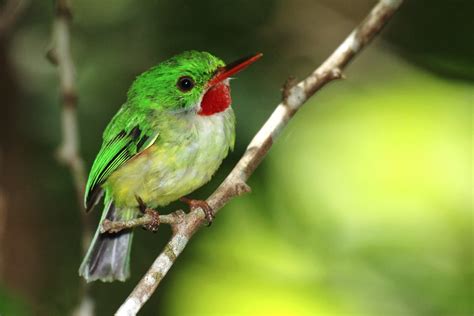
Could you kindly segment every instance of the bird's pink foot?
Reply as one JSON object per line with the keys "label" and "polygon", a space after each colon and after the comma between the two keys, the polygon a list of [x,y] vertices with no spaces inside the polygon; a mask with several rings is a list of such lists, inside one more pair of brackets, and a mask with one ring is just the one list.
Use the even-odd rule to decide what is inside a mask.
{"label": "bird's pink foot", "polygon": [[157,231],[160,224],[159,212],[147,207],[146,205],[140,197],[136,196],[136,199],[138,203],[138,207],[140,211],[143,215],[147,215],[151,218],[151,222],[147,224],[143,225],[143,228],[150,231],[155,232]]}
{"label": "bird's pink foot", "polygon": [[204,211],[205,217],[208,223],[208,226],[210,226],[215,216],[213,211],[210,205],[204,200],[199,200],[191,199],[186,197],[182,197],[181,199],[180,197],[180,201],[187,204],[190,208],[192,210],[196,208],[200,208]]}

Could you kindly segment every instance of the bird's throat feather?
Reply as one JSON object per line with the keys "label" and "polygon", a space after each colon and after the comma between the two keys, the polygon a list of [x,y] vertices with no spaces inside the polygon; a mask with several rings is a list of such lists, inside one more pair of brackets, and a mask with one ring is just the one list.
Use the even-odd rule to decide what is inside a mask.
{"label": "bird's throat feather", "polygon": [[228,108],[231,104],[232,100],[231,101],[230,89],[229,85],[225,83],[221,83],[214,86],[207,90],[202,99],[201,104],[201,108],[198,114],[203,116],[207,116],[222,112]]}

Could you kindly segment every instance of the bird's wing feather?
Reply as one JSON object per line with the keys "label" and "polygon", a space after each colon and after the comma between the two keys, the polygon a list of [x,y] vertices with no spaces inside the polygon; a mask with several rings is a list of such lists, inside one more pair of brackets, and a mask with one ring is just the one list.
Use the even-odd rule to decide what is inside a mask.
{"label": "bird's wing feather", "polygon": [[102,147],[97,155],[90,172],[86,187],[85,200],[85,205],[87,212],[96,204],[103,194],[103,190],[101,186],[111,174],[130,159],[152,145],[158,136],[158,131],[152,129],[147,122],[147,113],[135,110],[132,112],[128,107],[123,107],[112,120],[104,132]]}

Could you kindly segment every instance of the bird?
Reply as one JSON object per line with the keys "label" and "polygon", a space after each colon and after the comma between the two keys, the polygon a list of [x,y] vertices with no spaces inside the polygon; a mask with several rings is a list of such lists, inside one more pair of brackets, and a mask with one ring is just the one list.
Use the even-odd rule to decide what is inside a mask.
{"label": "bird", "polygon": [[[157,209],[181,198],[191,206],[193,202],[206,202],[186,198],[187,195],[208,182],[219,167],[229,151],[233,150],[235,139],[235,116],[231,106],[230,77],[261,58],[261,53],[251,55],[227,64],[208,52],[186,51],[158,64],[136,77],[128,91],[126,100],[104,130],[101,147],[92,165],[86,185],[84,199],[86,212],[90,211],[103,199],[103,209],[99,225],[79,269],[79,274],[88,282],[99,280],[105,282],[124,281],[130,276],[130,258],[133,232],[130,228],[115,233],[99,231],[103,220],[126,221],[142,216],[143,208]],[[205,207],[206,218],[212,221],[212,209]]]}

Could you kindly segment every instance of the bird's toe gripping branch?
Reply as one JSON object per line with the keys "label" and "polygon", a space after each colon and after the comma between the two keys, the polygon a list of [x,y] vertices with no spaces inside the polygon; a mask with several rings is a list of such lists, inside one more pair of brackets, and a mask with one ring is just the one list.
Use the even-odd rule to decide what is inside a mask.
{"label": "bird's toe gripping branch", "polygon": [[185,197],[183,197],[179,200],[184,203],[185,203],[190,207],[191,211],[197,208],[201,208],[204,212],[206,219],[208,223],[207,227],[211,225],[215,216],[214,212],[211,206],[204,200],[198,200],[192,199]]}
{"label": "bird's toe gripping branch", "polygon": [[157,231],[160,224],[160,217],[159,212],[147,207],[143,200],[138,196],[136,196],[136,199],[138,203],[140,212],[144,215],[144,217],[148,216],[150,220],[149,221],[148,223],[143,224],[143,228],[150,231],[155,232]]}
{"label": "bird's toe gripping branch", "polygon": [[157,231],[159,226],[161,222],[160,220],[160,216],[158,212],[152,209],[148,208],[146,208],[145,213],[146,216],[150,217],[150,222],[146,224],[143,225],[143,228],[150,231],[155,232]]}

